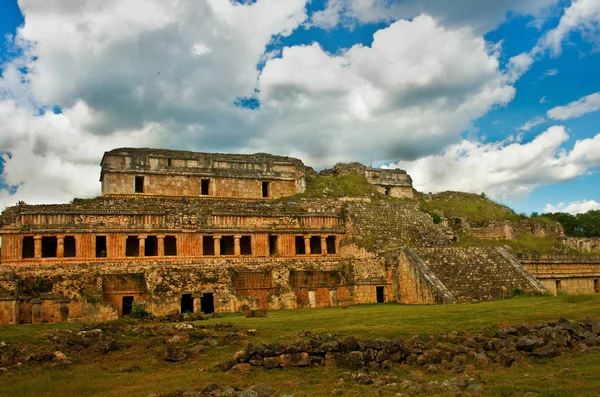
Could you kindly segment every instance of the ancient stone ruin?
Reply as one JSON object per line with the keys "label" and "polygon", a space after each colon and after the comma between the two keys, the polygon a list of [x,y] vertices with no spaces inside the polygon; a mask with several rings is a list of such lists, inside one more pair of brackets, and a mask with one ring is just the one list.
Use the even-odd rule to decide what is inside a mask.
{"label": "ancient stone ruin", "polygon": [[[584,293],[598,291],[599,261],[583,262],[573,258],[516,258],[503,248],[454,248],[445,231],[419,206],[410,176],[404,170],[381,170],[353,164],[317,174],[298,159],[267,154],[235,155],[164,150],[123,148],[106,152],[101,163],[102,196],[94,199],[76,199],[64,205],[18,205],[4,210],[1,220],[2,258],[0,266],[0,324],[109,320],[129,315],[139,305],[154,314],[231,312],[259,309],[288,309],[384,302],[415,304],[508,299],[514,290],[541,293],[562,291]],[[324,181],[330,174],[353,176],[348,183],[351,194],[335,194],[335,187],[324,186],[317,195],[307,187],[310,181]]]}

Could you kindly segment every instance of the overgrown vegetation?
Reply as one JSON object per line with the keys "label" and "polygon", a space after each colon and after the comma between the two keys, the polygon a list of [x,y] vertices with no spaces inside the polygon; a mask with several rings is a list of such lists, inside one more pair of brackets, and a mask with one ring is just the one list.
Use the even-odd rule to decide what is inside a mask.
{"label": "overgrown vegetation", "polygon": [[306,191],[300,195],[309,198],[320,198],[354,196],[367,196],[375,192],[372,185],[368,183],[364,175],[353,173],[348,174],[332,176],[317,176],[307,178]]}
{"label": "overgrown vegetation", "polygon": [[[343,395],[359,396],[372,394],[378,390],[375,385],[364,386],[347,380],[341,388],[338,381],[346,370],[339,368],[288,368],[280,370],[253,369],[251,373],[222,372],[215,368],[216,363],[229,359],[249,342],[258,344],[265,342],[283,343],[296,337],[299,331],[315,334],[353,335],[359,338],[398,338],[409,339],[414,335],[425,335],[437,338],[454,331],[491,332],[501,327],[555,321],[561,316],[580,321],[587,317],[600,318],[600,294],[578,297],[575,305],[570,296],[524,298],[475,304],[437,305],[411,305],[383,304],[328,308],[269,311],[267,318],[247,318],[239,313],[225,314],[220,318],[193,323],[198,327],[207,327],[223,321],[231,323],[243,333],[249,329],[257,329],[256,335],[224,342],[231,329],[218,332],[209,328],[206,338],[191,338],[184,346],[188,348],[214,337],[218,337],[219,345],[205,344],[197,353],[180,362],[170,363],[164,361],[165,339],[172,335],[155,333],[153,324],[143,324],[121,331],[118,322],[111,323],[120,349],[103,354],[95,353],[79,356],[76,349],[64,352],[73,362],[67,366],[26,362],[19,368],[1,374],[0,395],[15,396],[136,396],[161,395],[175,391],[203,388],[212,383],[248,388],[258,384],[271,385],[277,392],[296,395],[331,396],[337,388],[343,390]],[[544,396],[594,396],[600,388],[600,379],[597,375],[600,352],[591,348],[590,352],[521,364],[516,363],[510,368],[491,365],[486,368],[467,368],[466,374],[480,378],[486,386],[485,396],[525,395],[528,391]],[[45,324],[41,325],[0,325],[0,340],[15,346],[26,346],[31,343],[54,352],[57,348],[49,336],[56,333],[62,338],[70,338],[78,334],[63,329],[80,330],[81,324]],[[397,365],[388,373],[403,380],[426,377],[431,381],[443,382],[457,374],[430,375],[412,365]],[[456,395],[449,390],[445,395]],[[89,330],[98,325],[89,325]],[[416,395],[425,396],[425,392]]]}
{"label": "overgrown vegetation", "polygon": [[129,316],[130,318],[139,319],[145,318],[151,316],[151,314],[146,308],[146,304],[144,303],[137,302],[133,301],[132,306],[131,312]]}
{"label": "overgrown vegetation", "polygon": [[570,251],[560,240],[552,238],[540,238],[527,234],[518,234],[515,240],[509,240],[483,239],[465,235],[459,236],[459,241],[455,243],[455,246],[462,247],[490,247],[503,246],[514,252],[523,253],[551,254],[562,253],[569,253]]}
{"label": "overgrown vegetation", "polygon": [[491,221],[509,220],[513,221],[526,218],[525,216],[517,214],[509,208],[503,205],[493,202],[484,195],[480,195],[453,191],[448,191],[435,194],[428,196],[422,195],[421,200],[421,205],[422,209],[430,214],[434,214],[438,211],[443,213],[446,218],[452,218],[456,217],[469,219],[472,225],[481,225]]}
{"label": "overgrown vegetation", "polygon": [[541,219],[549,219],[558,222],[562,225],[567,236],[580,237],[600,237],[600,210],[590,210],[589,212],[574,215],[567,213],[560,212],[552,213],[546,213],[539,215],[536,213],[532,213],[532,219],[540,220]]}

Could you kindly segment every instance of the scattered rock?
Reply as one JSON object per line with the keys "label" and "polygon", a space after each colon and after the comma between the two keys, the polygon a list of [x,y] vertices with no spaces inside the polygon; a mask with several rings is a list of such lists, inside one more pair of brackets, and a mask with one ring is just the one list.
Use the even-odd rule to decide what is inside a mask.
{"label": "scattered rock", "polygon": [[172,345],[167,347],[164,357],[165,361],[174,362],[181,361],[187,358],[187,354],[186,350],[182,347],[174,345]]}
{"label": "scattered rock", "polygon": [[231,371],[238,372],[243,374],[247,374],[251,372],[252,368],[253,367],[249,364],[245,363],[235,364],[231,369]]}

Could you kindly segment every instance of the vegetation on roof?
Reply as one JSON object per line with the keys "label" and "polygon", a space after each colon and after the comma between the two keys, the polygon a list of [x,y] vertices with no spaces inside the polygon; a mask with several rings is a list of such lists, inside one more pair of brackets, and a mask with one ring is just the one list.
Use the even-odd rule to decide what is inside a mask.
{"label": "vegetation on roof", "polygon": [[532,213],[532,219],[539,220],[547,220],[559,222],[563,227],[566,235],[576,237],[600,237],[600,210],[591,210],[587,212],[574,215],[567,213],[560,212],[552,213],[547,213],[540,215],[536,213]]}
{"label": "vegetation on roof", "polygon": [[421,208],[428,213],[432,214],[441,212],[448,219],[457,217],[467,219],[474,225],[481,225],[491,221],[498,221],[505,220],[514,221],[526,218],[524,215],[520,215],[516,213],[508,207],[497,203],[489,199],[483,194],[478,195],[476,194],[452,191],[448,191],[430,195],[421,195]]}

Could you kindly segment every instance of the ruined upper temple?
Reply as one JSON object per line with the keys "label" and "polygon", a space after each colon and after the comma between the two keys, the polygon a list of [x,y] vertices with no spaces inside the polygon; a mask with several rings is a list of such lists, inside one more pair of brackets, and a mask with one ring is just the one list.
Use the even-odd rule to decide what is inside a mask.
{"label": "ruined upper temple", "polygon": [[[29,323],[108,320],[130,314],[134,303],[143,303],[152,314],[242,311],[252,307],[272,309],[329,306],[379,302],[432,303],[505,298],[513,288],[540,292],[554,285],[554,271],[546,271],[543,286],[505,250],[492,248],[472,249],[452,248],[444,231],[419,207],[409,174],[402,170],[372,169],[357,163],[339,165],[318,175],[299,159],[265,154],[235,155],[166,150],[121,148],[104,153],[101,163],[102,196],[92,199],[75,199],[68,205],[19,205],[5,209],[0,220],[1,255],[0,272],[0,323]],[[577,285],[588,289],[595,273],[577,278]],[[347,183],[345,193],[335,195],[336,183]]]}

